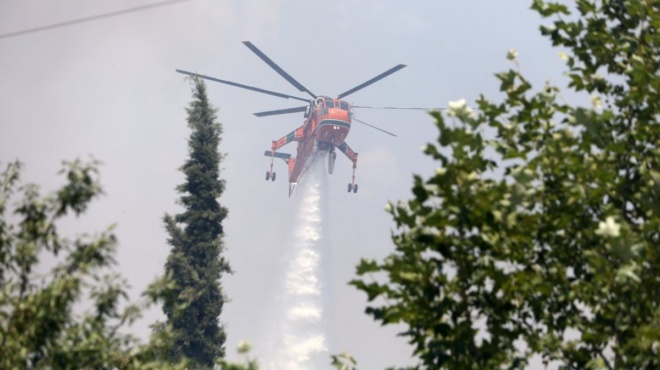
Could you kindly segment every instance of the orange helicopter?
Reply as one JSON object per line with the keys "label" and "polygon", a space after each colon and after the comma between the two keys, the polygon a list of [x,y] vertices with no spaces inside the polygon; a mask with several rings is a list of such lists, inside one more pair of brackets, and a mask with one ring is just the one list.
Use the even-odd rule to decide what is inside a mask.
{"label": "orange helicopter", "polygon": [[[306,102],[305,106],[253,113],[258,117],[303,112],[305,120],[302,125],[278,140],[272,141],[271,149],[265,152],[265,156],[271,157],[270,170],[266,172],[266,181],[270,180],[275,181],[276,173],[273,169],[274,158],[279,158],[285,161],[288,167],[289,179],[289,197],[315,157],[320,153],[327,153],[329,174],[333,173],[338,148],[352,162],[353,172],[352,179],[347,188],[348,192],[358,193],[358,185],[355,181],[355,171],[357,167],[358,153],[354,152],[345,140],[352,126],[352,121],[358,122],[393,136],[394,134],[354,118],[352,108],[380,108],[378,107],[355,106],[341,99],[378,81],[407,66],[400,64],[359,85],[352,88],[340,94],[335,98],[324,96],[317,96],[297,81],[276,64],[248,40],[243,43],[274,70],[301,92],[306,92],[312,98],[303,98],[224,80],[183,70],[175,69],[179,73],[287,99],[293,99]],[[297,152],[295,156],[276,151],[292,141],[298,142]],[[382,107],[386,109],[425,109],[423,108],[404,108]]]}

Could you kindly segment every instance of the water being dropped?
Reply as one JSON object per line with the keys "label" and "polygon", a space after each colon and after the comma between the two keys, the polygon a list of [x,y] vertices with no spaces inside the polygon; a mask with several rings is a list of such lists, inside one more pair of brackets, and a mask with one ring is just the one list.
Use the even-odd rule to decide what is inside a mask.
{"label": "water being dropped", "polygon": [[286,246],[284,256],[284,281],[279,299],[279,330],[274,334],[272,359],[265,369],[286,370],[311,370],[327,368],[329,362],[324,314],[322,273],[323,217],[323,199],[326,176],[322,161],[317,160],[310,168],[305,177],[305,182],[300,184],[296,196],[300,197],[295,217],[295,225],[292,230],[293,236],[290,245]]}

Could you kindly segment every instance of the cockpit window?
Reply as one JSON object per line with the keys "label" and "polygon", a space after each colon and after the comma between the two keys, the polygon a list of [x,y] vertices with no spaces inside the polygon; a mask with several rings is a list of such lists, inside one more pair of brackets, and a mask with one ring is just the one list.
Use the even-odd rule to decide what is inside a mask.
{"label": "cockpit window", "polygon": [[334,101],[332,100],[326,100],[325,102],[326,108],[334,108],[335,106]]}
{"label": "cockpit window", "polygon": [[348,103],[342,101],[341,103],[340,101],[340,108],[343,110],[348,110]]}

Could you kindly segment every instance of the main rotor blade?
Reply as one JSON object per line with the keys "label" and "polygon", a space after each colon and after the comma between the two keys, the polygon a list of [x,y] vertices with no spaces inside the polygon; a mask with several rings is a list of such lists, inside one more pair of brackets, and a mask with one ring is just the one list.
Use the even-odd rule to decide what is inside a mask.
{"label": "main rotor blade", "polygon": [[310,95],[315,99],[318,97],[310,91],[308,89],[298,82],[281,68],[276,64],[255,46],[249,41],[244,41],[243,43],[273,69],[290,83],[296,87],[300,91],[306,92]]}
{"label": "main rotor blade", "polygon": [[176,72],[191,76],[197,77],[212,81],[218,82],[229,85],[250,90],[262,93],[279,97],[287,99],[294,99],[306,102],[309,102],[309,99],[307,99],[289,95],[271,91],[255,87],[241,84],[229,81],[223,80],[208,76],[190,72],[183,70],[176,69]]}
{"label": "main rotor blade", "polygon": [[383,132],[395,137],[397,137],[397,135],[372,125],[362,121],[355,118],[352,118],[352,120],[353,120],[368,126]]}
{"label": "main rotor blade", "polygon": [[362,84],[355,87],[337,96],[340,99],[374,83],[407,66],[403,64],[400,64],[367,81]]}
{"label": "main rotor blade", "polygon": [[377,109],[398,110],[442,110],[447,108],[427,107],[381,107],[367,106],[363,106],[351,105],[352,108],[373,109]]}
{"label": "main rotor blade", "polygon": [[301,107],[292,108],[277,110],[267,111],[254,113],[255,116],[260,117],[275,115],[302,112],[306,110],[308,106],[303,106]]}

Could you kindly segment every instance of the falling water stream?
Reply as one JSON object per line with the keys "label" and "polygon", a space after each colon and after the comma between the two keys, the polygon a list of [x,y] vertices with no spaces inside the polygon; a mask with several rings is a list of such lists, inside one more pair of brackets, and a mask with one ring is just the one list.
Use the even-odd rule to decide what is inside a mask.
{"label": "falling water stream", "polygon": [[322,265],[323,245],[323,198],[327,181],[323,161],[318,159],[310,165],[309,171],[305,174],[304,183],[300,183],[298,190],[293,196],[300,197],[295,216],[295,226],[292,230],[291,243],[285,247],[284,257],[284,279],[278,301],[279,328],[271,341],[274,345],[272,358],[266,369],[283,370],[311,370],[327,368],[329,363],[327,344],[326,321],[324,317],[324,289]]}

